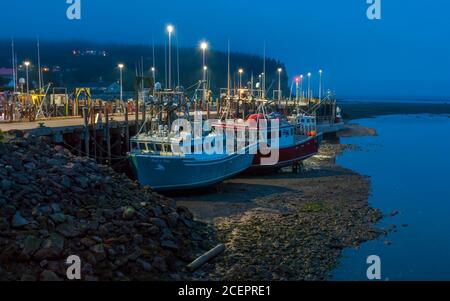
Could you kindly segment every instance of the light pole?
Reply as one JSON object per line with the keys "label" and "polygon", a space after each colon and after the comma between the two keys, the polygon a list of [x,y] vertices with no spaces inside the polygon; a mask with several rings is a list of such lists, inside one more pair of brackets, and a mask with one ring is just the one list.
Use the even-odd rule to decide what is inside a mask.
{"label": "light pole", "polygon": [[304,97],[303,85],[303,81],[304,77],[302,73],[300,76],[300,83],[301,97],[302,102]]}
{"label": "light pole", "polygon": [[47,67],[43,67],[42,70],[42,80],[41,78],[42,82],[42,86],[45,86],[44,75],[45,73],[49,72],[49,68]]}
{"label": "light pole", "polygon": [[207,100],[206,99],[206,74],[207,70],[206,61],[206,51],[208,47],[208,46],[207,42],[203,41],[202,43],[201,41],[200,47],[202,51],[203,72],[203,80],[202,84],[203,88],[203,101]]}
{"label": "light pole", "polygon": [[172,57],[171,56],[171,42],[172,34],[174,30],[174,28],[172,25],[168,25],[167,27],[167,31],[169,35],[168,48],[168,69],[169,67],[168,74],[168,88],[171,89],[171,73],[172,69],[171,64]]}
{"label": "light pole", "polygon": [[278,68],[278,74],[279,78],[278,85],[278,100],[281,101],[281,78],[282,68]]}
{"label": "light pole", "polygon": [[239,89],[242,89],[242,76],[244,72],[244,71],[241,67],[238,71],[239,75]]}
{"label": "light pole", "polygon": [[321,102],[322,98],[322,78],[323,70],[321,70],[323,69],[319,70],[319,102]]}
{"label": "light pole", "polygon": [[308,103],[310,103],[311,99],[311,76],[312,74],[310,72],[307,74],[308,78]]}
{"label": "light pole", "polygon": [[298,103],[299,99],[299,94],[300,90],[299,92],[300,77],[296,77],[295,81],[296,83],[296,103]]}
{"label": "light pole", "polygon": [[203,82],[203,102],[205,102],[207,98],[207,88],[206,81],[208,69],[207,65],[203,66],[203,71],[205,80]]}
{"label": "light pole", "polygon": [[120,100],[122,103],[123,99],[123,72],[124,64],[120,63],[119,65],[118,63],[118,66],[120,74]]}
{"label": "light pole", "polygon": [[156,80],[155,71],[156,71],[155,67],[152,67],[151,69],[153,80],[154,81],[153,83],[155,86]]}
{"label": "light pole", "polygon": [[29,69],[30,63],[29,61],[25,61],[24,64],[26,68],[26,85],[27,89],[26,90],[28,95],[29,93]]}
{"label": "light pole", "polygon": [[262,89],[262,98],[264,99],[266,96],[265,84],[266,80],[265,76],[265,72],[263,72],[261,73],[262,83],[262,87],[261,85]]}

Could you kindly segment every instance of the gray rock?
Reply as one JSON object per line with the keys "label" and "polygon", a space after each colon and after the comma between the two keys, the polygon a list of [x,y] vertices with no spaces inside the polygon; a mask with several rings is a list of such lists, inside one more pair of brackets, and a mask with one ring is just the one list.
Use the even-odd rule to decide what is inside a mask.
{"label": "gray rock", "polygon": [[162,228],[166,228],[167,226],[166,222],[163,219],[159,218],[150,218],[150,222],[155,225],[162,229]]}
{"label": "gray rock", "polygon": [[136,210],[132,207],[129,207],[125,208],[125,209],[123,213],[123,218],[127,220],[131,219],[134,215],[136,212]]}
{"label": "gray rock", "polygon": [[152,266],[158,270],[163,273],[167,272],[167,265],[165,259],[162,257],[159,256],[155,257],[152,263]]}
{"label": "gray rock", "polygon": [[40,280],[43,281],[53,282],[56,281],[61,281],[61,280],[53,271],[45,270],[40,275]]}
{"label": "gray rock", "polygon": [[161,246],[166,249],[175,251],[179,249],[178,245],[174,242],[170,240],[165,240],[161,242]]}
{"label": "gray rock", "polygon": [[174,212],[172,212],[168,214],[168,219],[170,226],[175,227],[177,224],[179,217],[178,213]]}
{"label": "gray rock", "polygon": [[12,222],[12,227],[15,228],[21,228],[29,224],[29,221],[24,218],[19,211],[17,211],[14,216]]}
{"label": "gray rock", "polygon": [[50,206],[54,213],[59,213],[61,212],[61,208],[59,204],[55,203],[51,203],[53,204],[50,204]]}
{"label": "gray rock", "polygon": [[48,165],[59,167],[63,165],[63,161],[62,160],[54,159],[49,159],[48,161],[47,159],[47,164],[50,164]]}
{"label": "gray rock", "polygon": [[45,241],[43,245],[44,248],[53,248],[59,252],[63,250],[65,241],[64,239],[65,238],[60,235],[56,233],[52,233],[50,236],[50,238]]}
{"label": "gray rock", "polygon": [[50,217],[56,224],[60,224],[65,222],[67,218],[66,217],[64,214],[60,213],[57,213],[50,215]]}
{"label": "gray rock", "polygon": [[24,165],[24,166],[26,170],[31,171],[35,170],[36,169],[36,165],[33,163],[31,162]]}
{"label": "gray rock", "polygon": [[30,256],[32,255],[39,249],[42,242],[42,239],[34,236],[32,235],[28,235],[24,241],[23,255],[24,254]]}
{"label": "gray rock", "polygon": [[88,188],[89,180],[87,177],[78,177],[77,179],[76,177],[76,182],[79,184],[82,189],[84,189]]}
{"label": "gray rock", "polygon": [[80,233],[77,228],[74,227],[76,226],[66,223],[65,223],[57,226],[56,231],[61,234],[65,237],[69,238],[73,238],[79,236],[80,234]]}
{"label": "gray rock", "polygon": [[46,216],[51,214],[52,213],[52,209],[51,207],[46,205],[41,205],[43,206],[39,206],[38,209],[39,213],[43,214],[41,215],[46,215]]}
{"label": "gray rock", "polygon": [[10,181],[5,179],[4,178],[1,182],[2,191],[6,191],[11,189],[13,184],[12,181]]}
{"label": "gray rock", "polygon": [[69,178],[69,176],[68,178],[65,174],[63,177],[62,175],[61,181],[61,185],[66,188],[70,188],[71,186],[71,182]]}
{"label": "gray rock", "polygon": [[35,282],[37,280],[35,276],[33,275],[27,274],[23,274],[21,277],[20,281],[25,282]]}
{"label": "gray rock", "polygon": [[138,259],[136,262],[141,266],[144,271],[148,272],[152,271],[152,265],[149,263],[141,259]]}
{"label": "gray rock", "polygon": [[99,244],[92,246],[90,249],[93,253],[102,255],[106,253],[105,252],[103,244]]}
{"label": "gray rock", "polygon": [[16,175],[14,176],[17,183],[23,185],[28,185],[30,182],[26,174],[16,173],[18,174],[14,174]]}

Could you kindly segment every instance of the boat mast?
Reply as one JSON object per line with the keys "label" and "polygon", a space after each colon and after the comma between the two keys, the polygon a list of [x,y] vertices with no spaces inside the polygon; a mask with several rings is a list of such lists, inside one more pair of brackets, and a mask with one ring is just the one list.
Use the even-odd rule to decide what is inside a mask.
{"label": "boat mast", "polygon": [[262,86],[263,84],[262,93],[262,98],[265,99],[266,95],[266,42],[264,41],[263,59],[263,71],[262,82],[263,80]]}
{"label": "boat mast", "polygon": [[179,45],[178,36],[176,36],[177,40],[177,77],[178,87],[180,87],[180,62],[179,58],[180,60],[179,51]]}
{"label": "boat mast", "polygon": [[16,66],[15,59],[14,42],[14,38],[11,39],[12,57],[12,61],[13,73],[13,77],[14,93],[18,92],[17,91],[17,85]]}
{"label": "boat mast", "polygon": [[19,71],[18,64],[18,56],[16,51],[14,55],[15,58],[14,63],[15,63],[16,75],[16,87],[18,86],[19,80],[19,74],[17,73],[19,73],[18,69]]}
{"label": "boat mast", "polygon": [[227,94],[228,98],[230,98],[231,80],[231,71],[230,54],[230,41],[228,38],[228,67],[227,84]]}
{"label": "boat mast", "polygon": [[156,79],[155,74],[156,70],[155,63],[155,45],[154,36],[152,33],[152,67],[153,79],[154,83],[152,84],[156,84]]}
{"label": "boat mast", "polygon": [[40,44],[39,37],[37,37],[37,45],[38,63],[38,79],[39,93],[41,93],[42,85],[42,79],[41,68],[40,51]]}
{"label": "boat mast", "polygon": [[165,39],[164,47],[165,51],[164,49],[165,65],[165,86],[166,90],[168,88],[167,71],[168,71],[167,66],[167,42]]}

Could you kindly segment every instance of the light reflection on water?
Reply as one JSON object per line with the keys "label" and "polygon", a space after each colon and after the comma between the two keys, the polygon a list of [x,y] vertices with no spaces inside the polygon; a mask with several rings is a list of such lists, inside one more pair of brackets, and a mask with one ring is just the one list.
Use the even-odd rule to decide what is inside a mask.
{"label": "light reflection on water", "polygon": [[[412,115],[407,116],[385,116],[372,119],[359,120],[357,123],[377,129],[378,137],[344,138],[341,143],[356,144],[363,149],[346,152],[336,160],[341,165],[371,177],[372,185],[371,205],[388,214],[394,211],[399,211],[400,215],[385,218],[379,226],[386,229],[395,224],[399,230],[377,240],[366,243],[358,250],[346,250],[338,268],[333,273],[332,280],[366,280],[367,257],[371,255],[381,256],[382,266],[382,276],[384,280],[450,280],[450,117],[441,115]],[[392,245],[386,245],[385,241],[392,242]]]}

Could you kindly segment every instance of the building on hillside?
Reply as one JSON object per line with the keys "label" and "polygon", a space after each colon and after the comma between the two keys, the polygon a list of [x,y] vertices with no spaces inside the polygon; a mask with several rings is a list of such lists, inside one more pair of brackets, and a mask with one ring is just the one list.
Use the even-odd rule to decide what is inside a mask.
{"label": "building on hillside", "polygon": [[1,77],[8,80],[12,80],[13,78],[13,70],[12,68],[8,68],[0,67],[0,77]]}

